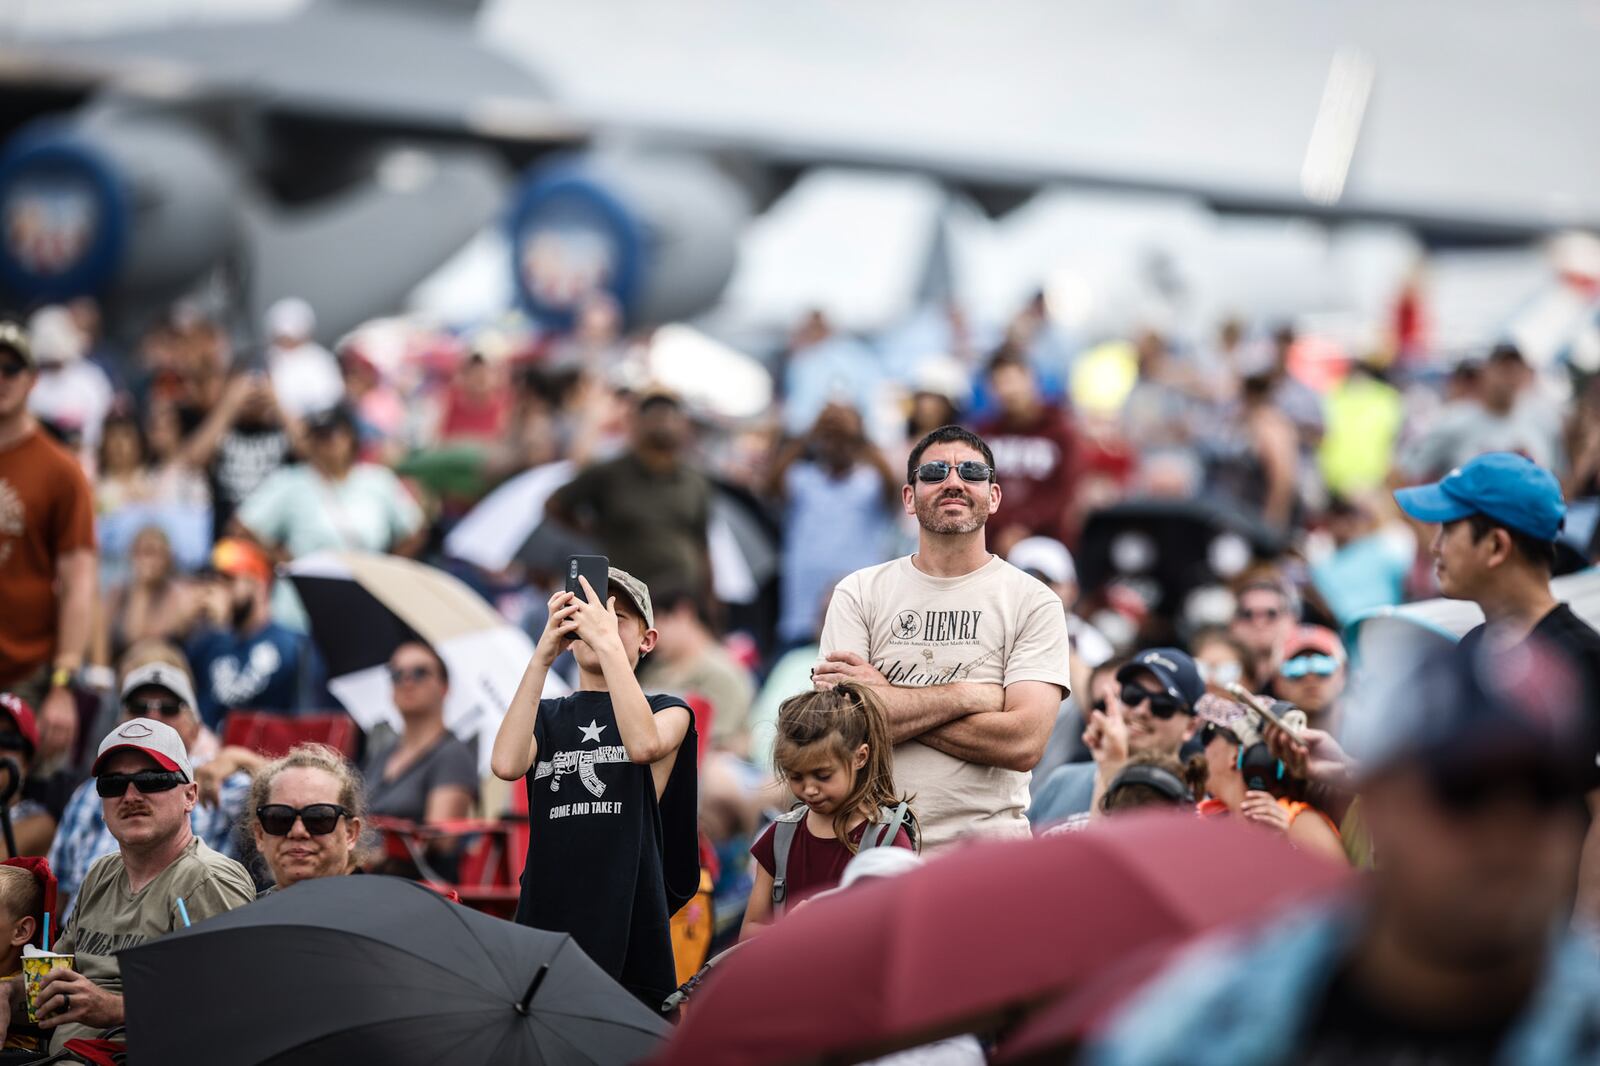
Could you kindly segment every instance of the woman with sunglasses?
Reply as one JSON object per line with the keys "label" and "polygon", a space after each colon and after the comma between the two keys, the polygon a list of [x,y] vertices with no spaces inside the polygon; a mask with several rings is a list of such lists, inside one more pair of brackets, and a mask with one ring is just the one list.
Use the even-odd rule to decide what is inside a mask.
{"label": "woman with sunglasses", "polygon": [[1199,805],[1200,814],[1210,816],[1233,815],[1285,834],[1296,847],[1345,863],[1348,859],[1338,829],[1325,813],[1304,800],[1305,782],[1291,775],[1283,763],[1273,758],[1261,736],[1259,722],[1254,713],[1235,702],[1208,693],[1197,702],[1197,715],[1202,724],[1199,734],[1207,763],[1207,797]]}
{"label": "woman with sunglasses", "polygon": [[296,745],[288,754],[264,766],[255,776],[246,818],[257,849],[267,866],[273,883],[261,896],[309,879],[344,875],[352,871],[363,822],[364,802],[359,773],[341,754],[323,744]]}
{"label": "woman with sunglasses", "polygon": [[394,702],[403,723],[401,735],[391,744],[379,744],[371,751],[363,768],[371,814],[425,824],[446,822],[467,817],[478,797],[477,760],[471,748],[445,728],[444,708],[449,688],[448,671],[442,659],[428,645],[412,640],[399,646],[388,661]]}
{"label": "woman with sunglasses", "polygon": [[1344,691],[1347,679],[1345,648],[1335,632],[1321,626],[1305,625],[1297,628],[1286,641],[1272,686],[1273,694],[1305,711],[1311,726],[1337,735],[1339,731],[1339,700]]}

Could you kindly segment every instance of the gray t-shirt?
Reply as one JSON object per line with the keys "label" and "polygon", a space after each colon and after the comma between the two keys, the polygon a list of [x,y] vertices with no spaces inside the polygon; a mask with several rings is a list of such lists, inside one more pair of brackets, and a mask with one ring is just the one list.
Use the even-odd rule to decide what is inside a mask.
{"label": "gray t-shirt", "polygon": [[1093,762],[1067,763],[1055,769],[1036,792],[1028,812],[1028,820],[1035,833],[1041,832],[1052,824],[1074,815],[1089,812],[1092,803],[1096,766]]}
{"label": "gray t-shirt", "polygon": [[435,788],[453,786],[467,789],[476,800],[478,789],[477,763],[472,748],[447,731],[430,749],[391,779],[385,779],[385,766],[399,742],[398,738],[370,753],[363,770],[368,796],[368,809],[371,814],[422,822],[425,816],[428,796]]}
{"label": "gray t-shirt", "polygon": [[[255,899],[255,886],[244,866],[215,852],[196,837],[171,865],[137,893],[131,891],[121,851],[99,859],[88,872],[63,935],[53,944],[54,952],[75,954],[76,971],[110,991],[121,993],[122,985],[117,952],[183,927],[183,913],[194,923],[245,904]],[[59,1027],[52,1036],[52,1051],[58,1051],[66,1039],[99,1036],[99,1030],[76,1024]]]}

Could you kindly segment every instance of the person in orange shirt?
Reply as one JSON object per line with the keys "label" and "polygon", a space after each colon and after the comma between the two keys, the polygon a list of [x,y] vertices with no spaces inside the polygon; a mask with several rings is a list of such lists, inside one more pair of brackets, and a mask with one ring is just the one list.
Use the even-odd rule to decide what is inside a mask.
{"label": "person in orange shirt", "polygon": [[1338,830],[1326,814],[1297,797],[1299,782],[1288,774],[1281,763],[1272,758],[1261,738],[1261,732],[1255,713],[1232,701],[1208,693],[1197,702],[1196,713],[1202,724],[1199,735],[1207,763],[1207,797],[1199,805],[1199,812],[1206,816],[1234,815],[1285,834],[1296,847],[1348,862]]}
{"label": "person in orange shirt", "polygon": [[39,376],[28,338],[18,324],[0,320],[0,588],[5,588],[5,610],[0,611],[0,690],[12,691],[39,709],[39,760],[46,764],[71,755],[79,732],[79,713],[73,686],[77,671],[83,666],[92,631],[98,567],[91,488],[76,459],[44,432],[28,410],[28,397]]}

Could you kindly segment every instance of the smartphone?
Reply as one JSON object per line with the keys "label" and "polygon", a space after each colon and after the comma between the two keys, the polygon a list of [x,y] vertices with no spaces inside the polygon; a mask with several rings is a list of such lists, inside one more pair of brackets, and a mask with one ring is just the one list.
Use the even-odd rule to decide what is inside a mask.
{"label": "smartphone", "polygon": [[1260,714],[1264,718],[1281,729],[1297,742],[1302,739],[1300,731],[1291,724],[1284,721],[1272,706],[1272,701],[1261,698],[1249,692],[1237,683],[1230,683],[1227,687],[1229,693]]}
{"label": "smartphone", "polygon": [[565,590],[575,594],[581,599],[587,598],[579,581],[580,577],[586,578],[597,595],[602,606],[607,602],[609,594],[609,561],[607,557],[595,555],[576,555],[568,558],[566,573]]}

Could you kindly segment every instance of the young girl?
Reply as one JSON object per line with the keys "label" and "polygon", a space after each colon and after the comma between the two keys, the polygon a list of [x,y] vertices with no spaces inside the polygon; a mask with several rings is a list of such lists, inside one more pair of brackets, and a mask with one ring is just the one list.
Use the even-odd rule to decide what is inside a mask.
{"label": "young girl", "polygon": [[[801,805],[791,815],[769,826],[750,848],[758,867],[740,938],[749,938],[777,919],[779,912],[838,885],[846,865],[859,849],[871,824],[876,838],[885,834],[891,826],[878,824],[885,808],[895,808],[906,799],[896,796],[892,775],[892,747],[881,701],[869,688],[845,682],[828,691],[810,691],[790,698],[780,706],[773,759],[776,769]],[[774,900],[774,880],[778,866],[777,841],[791,833],[779,831],[787,820],[794,826],[785,861],[782,901]],[[892,839],[893,846],[913,848],[909,814]]]}

